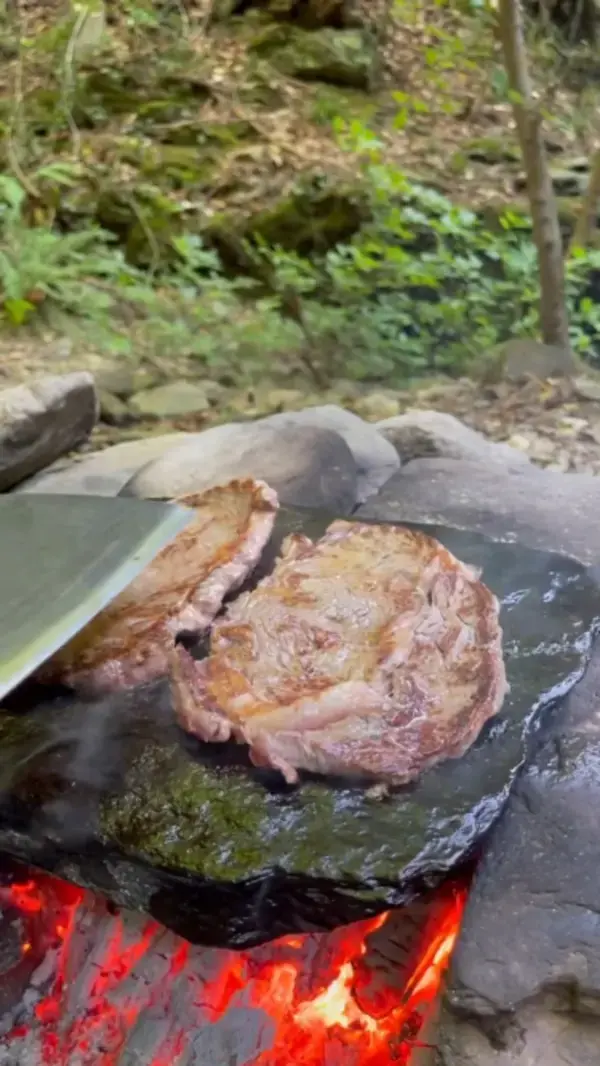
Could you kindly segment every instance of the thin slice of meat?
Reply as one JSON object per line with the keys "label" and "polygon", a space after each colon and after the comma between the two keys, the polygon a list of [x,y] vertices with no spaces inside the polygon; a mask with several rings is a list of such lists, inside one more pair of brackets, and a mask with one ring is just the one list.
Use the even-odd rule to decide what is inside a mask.
{"label": "thin slice of meat", "polygon": [[484,723],[500,709],[507,690],[498,602],[473,569],[459,561],[434,538],[402,527],[335,521],[316,545],[299,535],[288,538],[273,571],[254,591],[241,595],[213,627],[210,656],[198,664],[180,645],[171,652],[172,690],[176,713],[183,728],[208,742],[233,738],[249,745],[254,764],[277,768],[289,783],[296,783],[300,769],[326,774],[351,775],[404,785],[441,760],[462,755],[476,739]]}
{"label": "thin slice of meat", "polygon": [[176,502],[195,510],[195,518],[118,597],[48,662],[38,676],[45,681],[60,681],[87,693],[94,694],[131,686],[167,674],[169,652],[175,636],[183,631],[199,634],[208,628],[228,592],[238,587],[257,564],[272,532],[278,508],[277,494],[262,481],[245,479],[179,498]]}

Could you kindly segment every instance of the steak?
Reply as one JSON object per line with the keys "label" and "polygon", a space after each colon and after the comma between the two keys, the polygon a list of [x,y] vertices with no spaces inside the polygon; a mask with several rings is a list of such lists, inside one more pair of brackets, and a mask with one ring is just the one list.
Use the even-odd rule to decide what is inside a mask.
{"label": "steak", "polygon": [[278,507],[277,496],[264,482],[245,479],[179,498],[176,502],[195,510],[195,518],[122,593],[49,661],[37,675],[41,681],[60,681],[92,695],[148,681],[168,672],[168,654],[176,635],[184,631],[199,635],[208,628],[228,592],[240,585],[256,565],[271,535]]}
{"label": "steak", "polygon": [[474,571],[427,534],[391,525],[368,525],[336,520],[317,544],[298,534],[287,538],[273,571],[252,591],[239,596],[213,626],[209,657],[197,663],[180,644],[171,651],[172,694],[181,727],[205,741],[235,740],[248,744],[253,764],[278,769],[289,784],[297,782],[300,769],[322,774],[351,775],[401,786],[445,758],[462,756],[475,740],[485,722],[499,711],[507,690],[498,602]]}

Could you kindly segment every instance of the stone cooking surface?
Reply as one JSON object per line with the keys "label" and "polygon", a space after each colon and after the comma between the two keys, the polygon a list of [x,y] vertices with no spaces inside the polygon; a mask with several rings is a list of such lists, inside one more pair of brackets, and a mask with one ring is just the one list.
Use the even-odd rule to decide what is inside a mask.
{"label": "stone cooking surface", "polygon": [[[550,703],[573,686],[585,667],[599,599],[595,578],[575,561],[453,529],[429,529],[463,560],[483,567],[484,578],[502,600],[508,673],[513,688],[501,713],[463,760],[449,761],[423,777],[419,783],[383,802],[368,799],[363,789],[345,783],[306,777],[297,792],[284,787],[277,776],[251,769],[243,748],[204,746],[182,735],[174,724],[166,684],[160,683],[90,705],[64,698],[39,704],[40,693],[22,693],[2,716],[0,849],[106,893],[122,905],[144,909],[193,942],[242,947],[286,932],[336,926],[400,902],[425,878],[433,879],[463,859],[501,810],[509,785],[525,754],[524,734],[539,701]],[[271,562],[282,537],[293,528],[318,537],[330,519],[310,512],[283,511],[271,547]],[[24,710],[28,697],[34,709]]]}

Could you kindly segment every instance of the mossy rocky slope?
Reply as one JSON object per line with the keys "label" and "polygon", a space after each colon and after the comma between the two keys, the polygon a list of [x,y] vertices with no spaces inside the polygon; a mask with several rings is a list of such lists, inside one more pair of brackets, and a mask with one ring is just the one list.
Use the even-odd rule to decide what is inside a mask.
{"label": "mossy rocky slope", "polygon": [[[133,263],[154,266],[168,253],[172,237],[182,232],[200,234],[215,242],[230,266],[245,268],[238,244],[246,235],[305,254],[317,253],[351,237],[365,219],[366,199],[355,161],[339,148],[330,124],[336,116],[369,124],[378,131],[386,157],[460,198],[497,188],[502,203],[506,203],[507,174],[518,195],[519,156],[517,146],[507,141],[505,115],[490,121],[488,80],[473,62],[467,86],[457,58],[457,85],[450,79],[443,92],[457,95],[446,114],[430,93],[423,43],[402,10],[395,19],[389,0],[365,4],[343,0],[248,2],[228,1],[213,5],[211,19],[192,6],[186,25],[164,5],[123,6],[94,44],[77,49],[72,17],[54,15],[48,28],[32,37],[26,50],[21,49],[24,98],[15,105],[16,43],[9,35],[4,45],[9,58],[0,103],[0,123],[5,131],[4,163],[11,167],[17,157],[26,173],[59,159],[67,171],[35,182],[35,210],[70,228],[96,223],[115,234]],[[556,167],[561,194],[578,197],[587,178],[578,158]],[[398,126],[399,98],[426,102]],[[460,94],[478,93],[484,102],[462,114]],[[552,149],[560,153],[565,145],[555,136]]]}

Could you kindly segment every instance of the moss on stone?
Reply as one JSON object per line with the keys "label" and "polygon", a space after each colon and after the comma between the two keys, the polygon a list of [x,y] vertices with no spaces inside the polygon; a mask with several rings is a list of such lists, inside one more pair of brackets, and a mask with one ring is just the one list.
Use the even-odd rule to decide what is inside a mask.
{"label": "moss on stone", "polygon": [[510,162],[520,162],[521,154],[518,145],[503,138],[491,136],[485,136],[470,139],[463,144],[460,150],[469,160],[486,163],[491,165]]}
{"label": "moss on stone", "polygon": [[250,47],[255,54],[267,59],[282,74],[308,81],[323,81],[336,85],[368,90],[374,86],[378,68],[377,48],[373,37],[364,30],[338,30],[326,28],[310,32],[288,24],[268,26],[255,37]]}
{"label": "moss on stone", "polygon": [[366,92],[348,87],[344,88],[330,85],[320,85],[315,88],[311,112],[312,120],[321,124],[329,125],[335,118],[354,119],[360,120],[366,124],[373,121],[378,109],[378,102]]}
{"label": "moss on stone", "polygon": [[183,756],[176,747],[163,748],[158,746],[148,746],[130,772],[125,793],[105,804],[102,815],[102,832],[106,839],[129,853],[136,852],[152,862],[171,867],[178,867],[207,876],[222,877],[225,869],[232,880],[246,875],[249,869],[260,867],[262,858],[261,827],[265,814],[264,799],[258,793],[255,803],[236,804],[235,789],[228,793],[226,781],[219,780],[202,766]]}
{"label": "moss on stone", "polygon": [[162,143],[187,147],[195,146],[221,150],[231,148],[255,136],[255,128],[251,122],[243,119],[226,122],[217,122],[205,121],[194,118],[181,120],[165,130],[157,129],[158,138]]}
{"label": "moss on stone", "polygon": [[302,254],[321,253],[353,236],[368,217],[368,207],[366,191],[360,183],[326,183],[321,188],[317,179],[304,183],[300,188],[269,208],[256,214],[245,225],[245,235]]}

